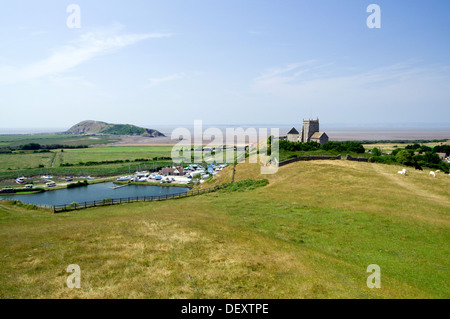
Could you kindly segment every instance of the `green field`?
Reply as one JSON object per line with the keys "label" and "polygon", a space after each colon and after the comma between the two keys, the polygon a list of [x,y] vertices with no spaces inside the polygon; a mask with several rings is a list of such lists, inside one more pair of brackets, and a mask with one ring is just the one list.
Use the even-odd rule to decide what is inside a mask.
{"label": "green field", "polygon": [[14,147],[31,143],[35,143],[43,145],[51,145],[55,144],[66,145],[93,145],[110,143],[119,140],[117,137],[103,136],[70,135],[64,134],[26,134],[22,135],[0,135],[0,148],[9,146]]}
{"label": "green field", "polygon": [[[88,148],[77,149],[53,150],[49,152],[42,153],[30,151],[16,151],[10,154],[0,154],[0,186],[7,186],[14,185],[14,180],[18,175],[22,175],[36,179],[39,175],[47,174],[58,176],[63,179],[66,175],[77,176],[85,176],[90,175],[99,177],[110,176],[132,173],[140,169],[151,169],[168,165],[172,165],[171,160],[151,160],[154,158],[171,157],[171,153],[172,147],[164,146],[96,146]],[[119,159],[125,163],[100,163],[103,161],[114,161]],[[87,163],[85,162],[99,162],[94,165],[80,165],[80,162]],[[75,166],[64,167],[63,164],[71,164]],[[134,161],[142,159],[149,160],[144,162],[140,161]]]}
{"label": "green field", "polygon": [[[406,145],[411,144],[415,144],[412,142],[406,143],[400,144],[402,143],[396,143],[392,142],[386,143],[376,142],[378,143],[368,144],[363,144],[364,148],[368,150],[372,150],[374,148],[378,148],[384,151],[392,151],[396,149],[397,148],[404,148]],[[420,143],[420,145],[427,146],[433,148],[434,146],[443,145],[450,145],[450,140],[449,140],[445,142],[438,142]]]}
{"label": "green field", "polygon": [[41,153],[35,153],[28,151],[22,153],[4,154],[0,154],[0,172],[6,171],[17,170],[23,170],[37,168],[41,165],[44,165],[44,167],[51,167],[52,160],[55,155],[55,152]]}
{"label": "green field", "polygon": [[[433,179],[427,175],[428,171],[412,171],[406,176],[398,175],[398,166],[342,161],[299,162],[282,167],[276,175],[261,176],[257,164],[238,164],[236,171],[236,180],[268,178],[268,186],[242,192],[221,191],[194,197],[161,202],[139,203],[97,208],[58,215],[0,202],[0,298],[449,298],[450,232],[450,176],[441,174]],[[81,289],[68,289],[66,268],[70,263],[81,266]],[[378,264],[381,269],[381,289],[369,289],[366,285],[369,264]],[[232,173],[229,166],[208,186],[229,181]]]}
{"label": "green field", "polygon": [[348,154],[354,157],[365,157],[367,158],[371,156],[371,154],[365,153],[343,152],[340,152],[332,150],[327,151],[323,150],[305,151],[292,151],[280,150],[279,157],[280,157],[279,161],[284,161],[294,157],[311,156],[335,156],[339,155],[343,158]]}
{"label": "green field", "polygon": [[66,150],[62,153],[58,154],[58,163],[66,163],[75,164],[79,162],[115,160],[121,160],[150,159],[157,157],[171,157],[172,146],[106,146],[104,147],[96,147],[85,149],[70,149]]}

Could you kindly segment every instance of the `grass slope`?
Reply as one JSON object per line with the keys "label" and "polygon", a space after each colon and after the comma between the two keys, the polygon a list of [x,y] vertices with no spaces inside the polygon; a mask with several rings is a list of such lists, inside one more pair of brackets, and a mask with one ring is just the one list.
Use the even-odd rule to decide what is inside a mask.
{"label": "grass slope", "polygon": [[[397,175],[398,166],[340,161],[318,161],[314,162],[300,162],[280,168],[277,175],[260,176],[258,165],[238,164],[236,171],[236,181],[267,178],[269,185],[242,192],[223,191],[190,198],[163,202],[141,203],[99,208],[57,215],[0,202],[0,298],[88,298],[351,298],[450,298],[449,274],[450,176],[439,175],[434,179],[427,176],[427,172],[410,172],[408,176]],[[82,272],[81,289],[68,289],[65,284],[68,264],[79,264]],[[381,289],[367,289],[367,266],[375,263],[381,266]],[[231,175],[230,166],[208,185],[229,181]]]}

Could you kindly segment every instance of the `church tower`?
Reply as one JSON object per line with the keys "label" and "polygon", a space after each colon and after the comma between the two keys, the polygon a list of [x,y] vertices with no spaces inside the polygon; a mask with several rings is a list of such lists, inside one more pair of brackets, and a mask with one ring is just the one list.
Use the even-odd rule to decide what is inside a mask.
{"label": "church tower", "polygon": [[302,142],[309,142],[311,141],[311,137],[314,133],[319,132],[319,120],[318,118],[315,120],[303,120],[303,126],[302,130],[301,137]]}

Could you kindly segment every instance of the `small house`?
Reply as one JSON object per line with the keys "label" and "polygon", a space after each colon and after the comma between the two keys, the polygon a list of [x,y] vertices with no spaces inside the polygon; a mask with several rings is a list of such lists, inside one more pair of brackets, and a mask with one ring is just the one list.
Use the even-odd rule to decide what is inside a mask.
{"label": "small house", "polygon": [[291,142],[299,142],[301,141],[301,137],[299,132],[294,128],[293,128],[288,132],[287,136],[287,140]]}
{"label": "small house", "polygon": [[326,133],[322,132],[316,132],[311,136],[310,141],[312,142],[316,142],[320,144],[328,143],[329,139]]}
{"label": "small house", "polygon": [[184,168],[182,167],[174,167],[172,168],[163,168],[160,172],[161,175],[164,176],[180,176],[184,175]]}

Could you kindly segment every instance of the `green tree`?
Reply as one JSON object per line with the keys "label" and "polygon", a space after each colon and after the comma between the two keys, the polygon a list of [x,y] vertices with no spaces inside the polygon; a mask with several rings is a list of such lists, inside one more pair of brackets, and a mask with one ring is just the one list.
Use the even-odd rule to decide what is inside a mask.
{"label": "green tree", "polygon": [[373,156],[381,156],[381,150],[378,148],[373,148],[372,151]]}
{"label": "green tree", "polygon": [[400,153],[399,151],[395,157],[395,158],[398,163],[408,166],[412,166],[414,165],[414,161],[412,156],[410,152],[406,150],[401,150]]}

